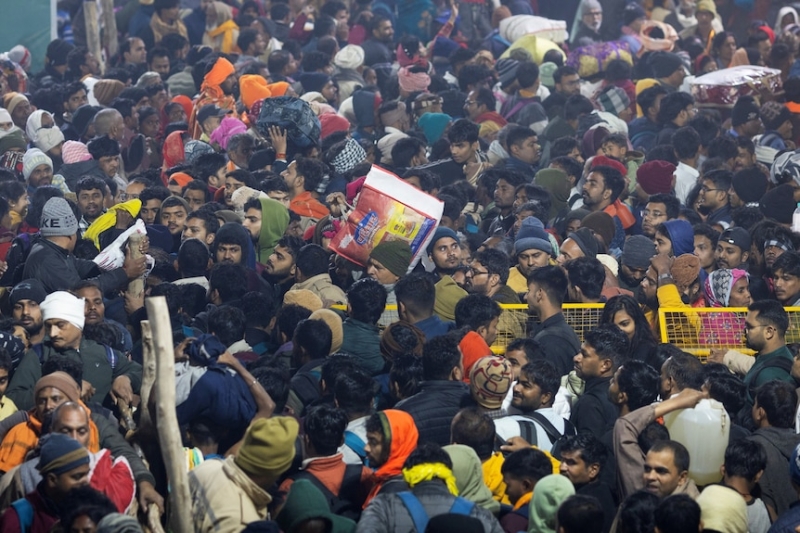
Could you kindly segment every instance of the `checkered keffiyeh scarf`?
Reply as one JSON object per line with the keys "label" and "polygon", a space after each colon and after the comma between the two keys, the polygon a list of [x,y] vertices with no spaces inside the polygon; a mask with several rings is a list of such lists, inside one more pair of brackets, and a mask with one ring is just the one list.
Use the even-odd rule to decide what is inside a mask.
{"label": "checkered keffiyeh scarf", "polygon": [[630,99],[624,90],[615,86],[610,86],[599,95],[597,99],[598,103],[602,110],[617,115],[630,106]]}
{"label": "checkered keffiyeh scarf", "polygon": [[367,156],[365,151],[355,139],[349,138],[343,150],[333,159],[332,164],[337,173],[342,174],[351,170],[357,165],[365,160]]}
{"label": "checkered keffiyeh scarf", "polygon": [[720,269],[711,273],[706,280],[704,289],[707,302],[710,307],[728,307],[733,286],[739,279],[749,276],[746,271],[739,269]]}

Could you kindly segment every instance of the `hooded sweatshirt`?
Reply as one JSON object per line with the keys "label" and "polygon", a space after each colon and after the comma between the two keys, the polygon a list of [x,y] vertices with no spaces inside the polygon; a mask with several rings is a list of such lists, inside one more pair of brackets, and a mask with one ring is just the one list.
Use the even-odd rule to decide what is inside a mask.
{"label": "hooded sweatshirt", "polygon": [[419,435],[414,420],[411,415],[403,411],[390,409],[377,413],[381,420],[384,447],[389,447],[388,458],[385,463],[375,470],[373,477],[374,484],[362,507],[366,508],[369,503],[380,491],[385,484],[392,478],[402,475],[403,466],[410,453],[416,449]]}
{"label": "hooded sweatshirt", "polygon": [[670,220],[664,223],[667,229],[672,245],[673,256],[678,257],[684,254],[692,254],[694,251],[693,230],[691,224],[683,220]]}
{"label": "hooded sweatshirt", "polygon": [[765,504],[773,507],[779,516],[787,511],[792,504],[796,502],[796,493],[793,489],[788,475],[789,463],[793,451],[800,442],[800,435],[795,434],[792,428],[765,427],[755,431],[748,439],[758,442],[764,447],[767,455],[767,466],[759,482],[762,492],[762,499]]}
{"label": "hooded sweatshirt", "polygon": [[484,482],[482,469],[480,460],[474,450],[468,446],[457,444],[452,444],[443,448],[449,455],[453,464],[452,472],[456,479],[456,483],[460,496],[497,515],[500,509],[500,503],[492,498],[492,493]]}
{"label": "hooded sweatshirt", "polygon": [[260,264],[265,264],[272,253],[277,243],[283,235],[289,224],[289,213],[285,206],[276,200],[265,198],[259,199],[261,206],[262,219],[260,232],[257,245],[257,259]]}

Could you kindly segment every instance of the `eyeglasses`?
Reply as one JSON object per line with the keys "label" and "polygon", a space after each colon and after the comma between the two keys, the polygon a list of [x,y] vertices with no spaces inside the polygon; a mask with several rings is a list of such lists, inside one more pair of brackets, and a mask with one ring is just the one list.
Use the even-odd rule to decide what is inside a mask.
{"label": "eyeglasses", "polygon": [[479,271],[473,268],[469,268],[468,272],[469,272],[472,277],[479,276],[477,275],[489,274],[489,272],[487,271]]}

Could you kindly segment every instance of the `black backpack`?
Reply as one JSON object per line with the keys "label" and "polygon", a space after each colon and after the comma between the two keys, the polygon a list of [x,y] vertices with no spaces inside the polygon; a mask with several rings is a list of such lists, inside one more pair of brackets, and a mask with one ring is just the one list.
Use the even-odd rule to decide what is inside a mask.
{"label": "black backpack", "polygon": [[[358,522],[362,511],[361,506],[363,502],[363,496],[361,482],[361,478],[363,466],[362,464],[346,466],[339,492],[340,496],[334,495],[317,477],[305,470],[301,470],[289,477],[295,481],[303,479],[310,481],[325,497],[328,502],[331,513],[348,518]],[[355,501],[341,497],[343,495],[355,499]]]}

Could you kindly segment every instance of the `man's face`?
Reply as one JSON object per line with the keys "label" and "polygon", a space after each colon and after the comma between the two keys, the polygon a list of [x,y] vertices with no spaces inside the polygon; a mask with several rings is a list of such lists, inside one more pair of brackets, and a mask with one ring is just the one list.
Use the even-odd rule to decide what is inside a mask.
{"label": "man's face", "polygon": [[183,206],[170,206],[170,207],[161,208],[160,217],[161,224],[167,227],[169,231],[172,235],[179,235],[184,231],[187,212]]}
{"label": "man's face", "polygon": [[41,421],[56,408],[67,401],[68,401],[68,397],[59,389],[52,387],[46,387],[38,391],[35,400],[35,409],[37,418]]}
{"label": "man's face", "polygon": [[267,192],[267,196],[270,198],[278,201],[288,208],[290,204],[290,199],[288,193],[282,191],[275,190]]}
{"label": "man's face", "polygon": [[599,377],[604,372],[607,361],[601,358],[593,347],[585,342],[582,343],[580,352],[574,358],[574,366],[578,377],[583,379]]}
{"label": "man's face", "polygon": [[469,119],[473,121],[482,113],[486,111],[485,106],[480,104],[476,100],[478,92],[473,90],[474,91],[470,91],[468,95],[464,105],[464,109],[467,113]]}
{"label": "man's face", "polygon": [[560,474],[566,477],[577,487],[591,482],[596,478],[599,473],[599,464],[587,465],[582,456],[581,450],[572,450],[574,451],[562,452],[562,457],[560,465]]}
{"label": "man's face", "polygon": [[705,206],[711,210],[715,210],[720,208],[727,204],[728,200],[727,191],[717,189],[713,181],[705,179],[707,180],[703,180],[699,195],[699,200],[701,201],[701,205]]}
{"label": "man's face", "polygon": [[130,183],[125,190],[126,200],[138,199],[142,191],[146,188],[145,184],[139,183]]}
{"label": "man's face", "polygon": [[24,101],[16,106],[12,114],[11,113],[13,123],[21,128],[25,128],[27,120],[31,113],[32,109],[30,103]]}
{"label": "man's face", "polygon": [[749,256],[749,251],[744,253],[740,247],[720,240],[717,245],[715,253],[715,259],[719,268],[733,269],[738,268],[740,264],[746,261]]}
{"label": "man's face", "polygon": [[647,453],[645,461],[643,477],[646,490],[662,499],[672,494],[678,487],[684,483],[688,475],[688,472],[679,472],[674,460],[674,453],[670,450],[665,450],[656,452],[651,450]]}
{"label": "man's face", "polygon": [[43,326],[43,318],[39,303],[33,300],[20,300],[13,306],[12,315],[14,321],[20,323],[31,336],[34,336],[40,332]]}
{"label": "man's face", "polygon": [[8,369],[4,369],[0,368],[0,398],[2,398],[6,391],[9,383],[9,374]]}
{"label": "man's face", "polygon": [[470,143],[466,141],[461,142],[457,142],[450,145],[450,151],[453,161],[459,164],[464,164],[472,157],[477,147],[477,143]]}
{"label": "man's face", "polygon": [[113,178],[117,173],[119,169],[119,156],[103,156],[98,160],[98,164],[100,168],[108,177]]}
{"label": "man's face", "polygon": [[672,242],[668,235],[663,234],[657,231],[655,235],[654,241],[656,246],[656,254],[665,254],[670,256],[674,255],[673,254]]}
{"label": "man's face", "polygon": [[247,169],[249,161],[254,152],[254,144],[247,142],[242,142],[236,149],[228,152],[229,158],[237,167]]}
{"label": "man's face", "polygon": [[783,247],[776,245],[770,244],[764,247],[764,259],[766,267],[770,269],[778,258],[786,252]]}
{"label": "man's face", "polygon": [[208,234],[205,223],[203,219],[192,217],[187,220],[185,229],[182,234],[182,241],[192,238],[198,239],[210,246],[213,242],[214,238],[214,234]]}
{"label": "man's face", "polygon": [[503,209],[511,208],[514,204],[515,192],[515,187],[509,183],[504,179],[500,178],[497,182],[494,194],[494,199],[496,207]]}
{"label": "man's face", "polygon": [[140,217],[146,225],[151,225],[156,223],[156,219],[161,206],[162,201],[154,198],[149,200],[143,204],[140,210]]}
{"label": "man's face", "polygon": [[467,291],[473,294],[477,294],[488,295],[490,287],[489,285],[491,276],[485,266],[483,266],[478,260],[473,260],[467,273],[466,277]]}
{"label": "man's face", "polygon": [[104,319],[104,304],[102,294],[100,290],[94,287],[88,287],[78,291],[76,294],[79,298],[85,298],[85,323],[92,325],[102,323]]}
{"label": "man's face", "polygon": [[89,482],[90,465],[87,463],[62,474],[57,476],[51,473],[47,474],[47,485],[53,492],[56,501],[60,500],[68,494],[73,489],[87,486]]}
{"label": "man's face", "polygon": [[715,251],[713,244],[709,238],[703,235],[694,235],[694,255],[698,257],[700,262],[700,267],[703,269],[707,269],[712,268],[715,264]]}
{"label": "man's face", "polygon": [[656,309],[658,307],[657,294],[657,279],[658,275],[654,268],[650,267],[647,271],[645,278],[641,282],[639,289],[636,294],[637,299],[640,304],[646,305],[652,309]]}
{"label": "man's face", "polygon": [[65,320],[58,318],[46,320],[45,325],[46,331],[50,338],[52,345],[57,349],[64,349],[71,348],[75,349],[79,346],[82,335],[82,331],[75,325]]}
{"label": "man's face", "polygon": [[283,278],[290,276],[294,276],[294,270],[295,263],[294,258],[287,247],[279,245],[274,248],[273,252],[268,259],[264,270],[268,275]]}
{"label": "man's face", "polygon": [[210,136],[213,131],[219,126],[223,117],[219,116],[212,116],[207,118],[201,123],[201,127],[206,134]]}
{"label": "man's face", "polygon": [[227,176],[225,180],[225,202],[227,206],[231,207],[233,206],[232,199],[232,194],[237,190],[245,186],[245,183],[234,178],[235,177]]}
{"label": "man's face", "polygon": [[34,168],[28,179],[29,184],[35,188],[43,186],[51,185],[53,177],[53,168],[45,163]]}
{"label": "man's face", "polygon": [[370,467],[376,468],[381,466],[388,460],[389,448],[384,449],[384,439],[382,433],[378,432],[367,432],[367,441],[364,450],[369,460]]}
{"label": "man's face", "polygon": [[664,203],[648,202],[643,212],[642,225],[642,233],[646,236],[652,239],[655,235],[655,229],[658,224],[665,222],[668,220],[666,205]]}
{"label": "man's face", "polygon": [[383,285],[390,285],[396,283],[400,278],[389,270],[382,264],[378,261],[371,257],[368,260],[368,264],[366,272],[369,277],[376,280]]}
{"label": "man's face", "polygon": [[73,409],[63,408],[59,413],[57,418],[54,419],[52,425],[52,432],[65,435],[79,442],[83,447],[88,448],[91,435],[89,421],[86,411],[82,408]]}
{"label": "man's face", "polygon": [[516,408],[524,412],[531,412],[537,410],[544,404],[549,403],[552,398],[550,394],[543,394],[540,386],[536,384],[534,378],[520,371],[517,383],[513,386],[512,401],[512,405]]}
{"label": "man's face", "polygon": [[205,204],[205,192],[200,190],[194,189],[187,189],[183,194],[184,201],[185,199],[189,205],[190,212],[196,210]]}
{"label": "man's face", "polygon": [[295,161],[292,161],[287,167],[281,174],[286,184],[290,191],[298,189],[301,185],[298,182],[297,166]]}
{"label": "man's face", "polygon": [[542,250],[530,249],[521,252],[517,255],[518,267],[519,270],[526,278],[534,269],[543,267],[549,264],[550,255]]}
{"label": "man's face", "polygon": [[541,154],[541,147],[538,141],[538,136],[532,136],[524,140],[520,145],[512,147],[515,157],[525,163],[532,165],[539,161]]}
{"label": "man's face", "polygon": [[506,494],[512,504],[516,504],[517,501],[530,491],[527,485],[520,479],[507,473],[503,475],[503,481],[506,485]]}
{"label": "man's face", "polygon": [[600,174],[596,172],[591,172],[588,176],[583,186],[582,195],[584,203],[587,207],[592,208],[600,205],[606,200],[610,198],[610,190],[607,190],[604,177]]}
{"label": "man's face", "polygon": [[379,26],[372,31],[373,35],[376,40],[386,43],[392,42],[394,34],[394,30],[391,21],[387,20],[381,22]]}
{"label": "man's face", "polygon": [[225,95],[233,95],[237,84],[237,78],[235,73],[229,76],[220,84],[220,88]]}
{"label": "man's face", "polygon": [[234,244],[220,244],[217,246],[216,259],[216,263],[221,263],[240,264],[242,260],[242,251],[241,246]]}
{"label": "man's face", "polygon": [[[744,169],[751,168],[756,165],[756,158],[755,153],[751,153],[745,148],[737,147],[737,155],[735,159],[734,166],[734,171],[737,172]],[[758,134],[757,131],[753,136]],[[751,121],[745,124],[749,124]]]}
{"label": "man's face", "polygon": [[68,112],[73,113],[80,107],[88,103],[88,99],[87,92],[83,89],[81,89],[70,95],[69,95],[65,103]]}
{"label": "man's face", "polygon": [[243,225],[248,231],[253,242],[258,242],[259,237],[262,225],[262,213],[260,209],[251,208],[246,211],[243,223]]}
{"label": "man's face", "polygon": [[77,197],[79,210],[87,220],[93,220],[102,214],[103,208],[104,192],[99,189],[92,189],[88,190],[81,190]]}
{"label": "man's face", "polygon": [[150,70],[157,73],[164,79],[168,78],[170,71],[170,59],[166,56],[161,57],[154,57],[150,65]]}
{"label": "man's face", "polygon": [[459,243],[451,237],[441,237],[435,244],[431,254],[431,258],[437,270],[447,273],[455,270],[460,264],[461,249]]}
{"label": "man's face", "polygon": [[570,238],[565,239],[560,246],[560,252],[556,260],[559,265],[563,265],[567,262],[573,259],[584,256],[583,252],[575,241]]}
{"label": "man's face", "polygon": [[601,9],[592,8],[584,13],[582,16],[582,20],[585,25],[595,31],[598,31],[602,24],[603,14]]}
{"label": "man's face", "polygon": [[628,286],[635,287],[639,285],[646,276],[647,269],[634,268],[620,263],[620,269],[619,276]]}
{"label": "man's face", "polygon": [[566,75],[562,76],[560,84],[556,84],[556,91],[568,96],[579,94],[580,90],[580,77],[577,73],[572,75]]}
{"label": "man's face", "polygon": [[521,368],[529,362],[526,354],[524,350],[510,350],[505,353],[505,358],[511,366],[514,381],[519,379],[519,377]]}
{"label": "man's face", "polygon": [[133,38],[130,44],[130,52],[124,53],[124,58],[126,62],[136,65],[144,64],[146,62],[147,52],[144,42],[141,39]]}
{"label": "man's face", "polygon": [[792,303],[800,292],[800,277],[792,275],[782,270],[778,270],[773,275],[774,290],[776,298],[784,304]]}

